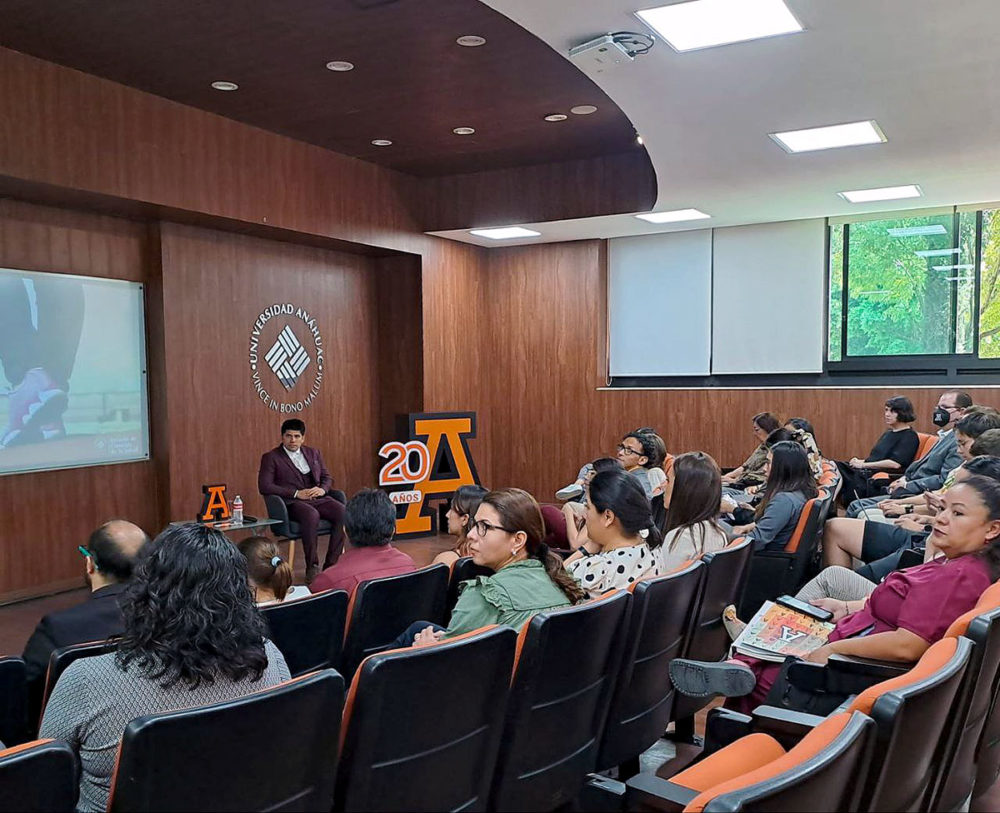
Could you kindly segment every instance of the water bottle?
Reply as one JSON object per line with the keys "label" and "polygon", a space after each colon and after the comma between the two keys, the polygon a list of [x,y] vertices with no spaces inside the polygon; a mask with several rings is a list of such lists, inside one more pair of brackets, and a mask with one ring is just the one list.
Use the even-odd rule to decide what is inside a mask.
{"label": "water bottle", "polygon": [[238,494],[234,499],[232,505],[232,521],[234,525],[242,525],[244,520],[243,509],[243,500]]}

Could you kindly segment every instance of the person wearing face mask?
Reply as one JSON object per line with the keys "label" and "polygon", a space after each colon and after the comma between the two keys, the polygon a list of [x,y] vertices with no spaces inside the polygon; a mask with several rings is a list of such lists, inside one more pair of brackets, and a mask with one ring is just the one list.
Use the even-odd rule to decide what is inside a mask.
{"label": "person wearing face mask", "polygon": [[[939,554],[931,561],[891,574],[865,598],[855,600],[817,599],[812,602],[832,612],[836,626],[825,644],[809,653],[804,660],[824,665],[832,654],[908,663],[918,660],[933,643],[941,639],[954,621],[974,607],[980,596],[1000,575],[1000,482],[973,474],[952,487],[945,496],[930,539]],[[670,675],[679,693],[692,696],[721,695],[738,699],[731,707],[748,712],[763,703],[827,714],[846,698],[829,691],[814,695],[799,689],[792,694],[786,678],[789,662],[778,664],[741,656],[730,661],[710,663],[676,659],[670,665]]]}
{"label": "person wearing face mask", "polygon": [[544,524],[538,504],[530,494],[518,488],[506,488],[490,492],[482,498],[468,533],[469,547],[474,563],[495,571],[492,576],[481,576],[461,583],[459,597],[447,629],[424,621],[415,622],[395,640],[395,647],[427,645],[493,624],[504,624],[518,629],[539,612],[567,607],[586,598],[586,594],[564,568],[561,559],[544,545]]}
{"label": "person wearing face mask", "polygon": [[961,465],[962,460],[958,450],[954,429],[955,425],[964,415],[973,402],[969,394],[963,391],[954,390],[942,393],[932,415],[932,422],[939,428],[938,435],[939,439],[927,454],[911,463],[906,469],[903,476],[890,484],[888,494],[854,500],[848,507],[847,516],[856,518],[889,497],[911,496],[938,489],[942,486],[948,473]]}

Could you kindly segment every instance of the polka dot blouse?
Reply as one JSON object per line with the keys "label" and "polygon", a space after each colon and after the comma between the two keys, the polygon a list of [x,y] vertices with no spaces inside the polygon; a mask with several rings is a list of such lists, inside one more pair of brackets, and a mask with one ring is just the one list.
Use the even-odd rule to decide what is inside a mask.
{"label": "polka dot blouse", "polygon": [[589,596],[594,597],[613,589],[626,589],[638,579],[649,576],[658,576],[661,572],[659,557],[654,554],[646,543],[633,546],[624,547],[581,558],[567,566],[568,572],[576,578]]}

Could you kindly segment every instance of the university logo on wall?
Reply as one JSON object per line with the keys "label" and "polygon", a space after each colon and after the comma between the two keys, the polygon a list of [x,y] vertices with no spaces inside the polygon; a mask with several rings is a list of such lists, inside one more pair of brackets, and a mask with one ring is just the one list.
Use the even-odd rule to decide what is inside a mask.
{"label": "university logo on wall", "polygon": [[259,313],[251,329],[248,356],[252,383],[257,397],[266,408],[281,413],[300,413],[315,400],[322,386],[324,365],[324,344],[316,318],[305,309],[292,303],[276,303],[267,307]]}
{"label": "university logo on wall", "polygon": [[409,414],[407,440],[386,443],[378,451],[379,456],[386,459],[379,472],[379,485],[387,489],[393,502],[397,505],[396,536],[402,538],[437,532],[437,512],[430,502],[450,498],[459,486],[479,484],[479,479],[468,445],[468,440],[476,437],[476,414],[471,412]]}

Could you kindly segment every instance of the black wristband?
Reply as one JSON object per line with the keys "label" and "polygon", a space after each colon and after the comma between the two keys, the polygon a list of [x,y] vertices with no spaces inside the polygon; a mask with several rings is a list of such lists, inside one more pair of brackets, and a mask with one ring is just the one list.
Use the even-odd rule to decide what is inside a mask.
{"label": "black wristband", "polygon": [[583,556],[587,557],[593,555],[583,544],[577,548],[577,552],[581,553]]}

